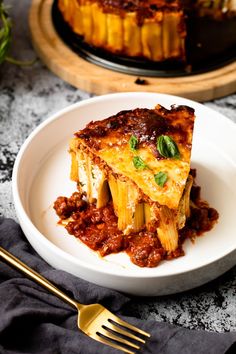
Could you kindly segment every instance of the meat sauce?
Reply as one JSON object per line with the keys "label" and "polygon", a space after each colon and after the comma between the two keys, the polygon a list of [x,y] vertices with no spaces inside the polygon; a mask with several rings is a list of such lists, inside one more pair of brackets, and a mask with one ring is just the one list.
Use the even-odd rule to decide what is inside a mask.
{"label": "meat sauce", "polygon": [[166,0],[168,1],[160,0],[100,0],[96,0],[96,3],[100,2],[99,3],[102,8],[104,13],[112,13],[119,14],[122,18],[128,12],[136,12],[137,23],[141,26],[146,18],[155,18],[156,12],[161,11],[167,11],[176,12],[180,11],[181,7],[179,1],[175,0]]}
{"label": "meat sauce", "polygon": [[[84,195],[78,192],[73,193],[70,198],[59,196],[54,204],[54,208],[57,214],[60,218],[61,223],[69,218],[69,221],[66,226],[68,233],[78,238],[91,249],[98,252],[102,257],[112,253],[117,253],[123,251],[127,253],[133,263],[141,267],[156,267],[162,260],[166,259],[170,260],[184,255],[183,245],[184,241],[188,238],[192,240],[196,237],[201,235],[205,232],[211,230],[213,226],[219,217],[219,213],[200,198],[200,187],[194,184],[191,191],[191,200],[193,205],[191,208],[191,215],[183,229],[179,230],[179,246],[174,252],[168,253],[162,247],[155,231],[147,231],[145,228],[139,232],[128,235],[124,235],[118,228],[117,221],[112,202],[101,208],[96,208],[95,204],[90,204],[86,202]],[[194,175],[195,171],[190,172]]]}

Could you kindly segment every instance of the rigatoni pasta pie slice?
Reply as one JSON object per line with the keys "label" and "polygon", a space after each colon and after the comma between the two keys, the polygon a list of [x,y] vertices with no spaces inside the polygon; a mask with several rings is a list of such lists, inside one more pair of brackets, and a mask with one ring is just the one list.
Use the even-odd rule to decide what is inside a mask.
{"label": "rigatoni pasta pie slice", "polygon": [[85,193],[89,203],[96,203],[97,208],[103,207],[112,199],[115,214],[118,219],[118,228],[125,236],[144,230],[156,230],[156,236],[164,249],[168,252],[172,252],[178,248],[178,230],[183,228],[190,212],[189,206],[190,192],[193,180],[190,174],[190,162],[194,121],[194,110],[185,106],[172,106],[170,110],[158,105],[153,109],[139,109],[124,111],[103,120],[89,123],[84,129],[76,133],[70,144],[70,151],[72,160],[71,169],[71,179],[77,182],[79,191]]}
{"label": "rigatoni pasta pie slice", "polygon": [[200,196],[200,188],[196,183],[196,170],[190,169],[190,162],[194,121],[194,110],[185,106],[172,106],[170,110],[158,105],[153,109],[137,109],[126,111],[122,111],[111,117],[95,122],[91,122],[83,129],[77,132],[70,143],[71,165],[71,179],[77,183],[77,190],[69,197],[59,196],[54,203],[54,208],[60,219],[59,223],[65,227],[69,234],[73,235],[102,256],[123,251],[127,253],[133,263],[141,267],[155,267],[164,259],[169,260],[184,255],[183,243],[186,238],[193,238],[212,229],[219,216],[218,212],[209,206]]}

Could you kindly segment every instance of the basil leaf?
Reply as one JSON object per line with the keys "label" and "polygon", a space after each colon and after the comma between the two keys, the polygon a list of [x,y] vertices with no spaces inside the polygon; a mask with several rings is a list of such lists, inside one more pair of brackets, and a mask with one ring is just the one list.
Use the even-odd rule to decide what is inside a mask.
{"label": "basil leaf", "polygon": [[133,157],[133,163],[135,168],[138,169],[142,170],[146,168],[148,168],[148,167],[142,159],[142,158],[138,156],[134,156],[136,157]]}
{"label": "basil leaf", "polygon": [[166,182],[168,178],[168,177],[167,173],[161,171],[159,172],[158,173],[154,175],[155,182],[161,187],[163,187]]}
{"label": "basil leaf", "polygon": [[157,144],[157,149],[161,156],[168,158],[172,158],[179,159],[180,157],[180,155],[178,147],[174,140],[170,137],[166,135],[162,135],[158,137]]}
{"label": "basil leaf", "polygon": [[129,140],[129,145],[131,150],[133,151],[137,150],[138,142],[138,140],[136,136],[132,135]]}
{"label": "basil leaf", "polygon": [[8,13],[7,6],[4,5],[3,0],[0,0],[0,64],[6,61],[13,64],[21,66],[27,66],[32,65],[36,62],[37,58],[32,60],[27,61],[23,61],[15,59],[7,55],[10,47],[12,36],[12,22],[10,18]]}

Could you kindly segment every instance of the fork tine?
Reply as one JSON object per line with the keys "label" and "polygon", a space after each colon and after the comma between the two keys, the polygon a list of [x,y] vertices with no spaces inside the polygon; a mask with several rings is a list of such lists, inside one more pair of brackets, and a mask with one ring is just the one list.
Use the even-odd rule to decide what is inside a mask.
{"label": "fork tine", "polygon": [[148,333],[132,325],[127,322],[122,320],[116,316],[112,314],[113,316],[110,318],[113,322],[117,323],[122,326],[130,329],[147,337],[148,337],[152,336]]}
{"label": "fork tine", "polygon": [[132,347],[136,349],[140,349],[141,348],[137,345],[123,338],[118,336],[110,331],[108,330],[110,329],[105,326],[102,326],[102,328],[100,328],[98,333],[99,333],[105,336],[109,339],[115,340],[116,341],[120,343],[120,344],[124,344],[128,346]]}
{"label": "fork tine", "polygon": [[110,346],[116,349],[118,349],[126,353],[131,354],[135,354],[135,352],[131,351],[128,349],[122,346],[110,341],[107,339],[101,336],[97,335],[96,336],[92,336],[94,339],[102,343]]}
{"label": "fork tine", "polygon": [[110,328],[116,332],[117,332],[133,339],[142,343],[146,343],[144,342],[146,341],[141,338],[127,331],[122,329],[123,328],[118,327],[116,323],[112,320],[112,322],[108,320],[109,324],[107,327]]}

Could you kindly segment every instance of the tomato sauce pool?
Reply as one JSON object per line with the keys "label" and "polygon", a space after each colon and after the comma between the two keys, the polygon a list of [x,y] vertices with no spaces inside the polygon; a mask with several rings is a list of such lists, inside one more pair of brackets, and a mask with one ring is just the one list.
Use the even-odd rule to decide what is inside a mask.
{"label": "tomato sauce pool", "polygon": [[112,253],[125,252],[128,254],[132,262],[138,266],[143,267],[156,267],[162,260],[166,259],[170,260],[184,255],[183,247],[183,243],[186,238],[194,239],[197,236],[201,235],[205,232],[210,230],[218,219],[219,215],[217,211],[209,206],[205,201],[201,200],[200,195],[200,187],[195,185],[191,189],[191,195],[190,199],[194,202],[194,207],[191,207],[191,217],[187,219],[185,227],[179,231],[179,244],[177,249],[173,252],[168,252],[162,247],[155,230],[148,231],[145,227],[140,231],[129,235],[125,235],[118,228],[117,217],[115,214],[112,202],[103,207],[98,209],[95,204],[88,204],[82,193],[74,192],[70,198],[62,196],[58,197],[54,204],[54,208],[61,222],[66,221],[66,229],[69,234],[73,235],[93,250],[98,252],[102,257]]}

